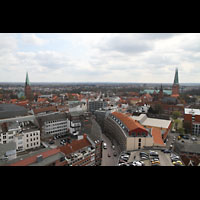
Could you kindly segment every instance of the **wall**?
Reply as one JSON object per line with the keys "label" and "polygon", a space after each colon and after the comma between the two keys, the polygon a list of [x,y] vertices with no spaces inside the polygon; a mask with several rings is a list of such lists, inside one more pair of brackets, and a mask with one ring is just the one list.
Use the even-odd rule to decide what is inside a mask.
{"label": "wall", "polygon": [[135,150],[138,149],[139,139],[141,139],[141,147],[139,148],[143,148],[145,146],[153,146],[153,137],[129,137],[128,136],[127,141],[126,147],[127,151]]}

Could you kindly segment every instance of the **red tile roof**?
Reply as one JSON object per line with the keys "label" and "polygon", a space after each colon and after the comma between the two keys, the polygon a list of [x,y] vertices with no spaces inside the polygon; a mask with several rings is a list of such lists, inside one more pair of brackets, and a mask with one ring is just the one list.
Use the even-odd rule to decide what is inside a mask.
{"label": "red tile roof", "polygon": [[50,111],[55,111],[53,112],[57,111],[57,108],[54,106],[49,106],[47,107],[40,108],[34,109],[33,110],[34,114],[38,114],[38,113]]}
{"label": "red tile roof", "polygon": [[164,146],[164,143],[162,137],[161,130],[162,129],[153,127],[152,129],[152,133],[151,131],[153,138],[153,140],[155,145],[159,145]]}
{"label": "red tile roof", "polygon": [[43,102],[47,101],[47,98],[39,98],[38,97],[37,102]]}
{"label": "red tile roof", "polygon": [[134,130],[138,128],[145,130],[145,132],[147,131],[141,124],[132,118],[128,116],[125,114],[117,112],[113,112],[112,115],[113,115],[121,121],[122,121],[122,122],[129,130],[130,131]]}
{"label": "red tile roof", "polygon": [[36,162],[37,156],[42,155],[44,159],[45,158],[46,158],[56,154],[60,152],[60,150],[58,149],[52,149],[47,151],[46,151],[33,156],[27,158],[23,160],[21,160],[17,162],[10,165],[11,166],[27,166],[31,164]]}
{"label": "red tile roof", "polygon": [[68,144],[70,143],[66,143],[66,145],[58,147],[62,153],[63,152],[66,156],[67,155],[71,153],[75,152],[83,148],[91,145],[91,144],[85,136],[83,139],[79,140],[73,140],[72,143]]}

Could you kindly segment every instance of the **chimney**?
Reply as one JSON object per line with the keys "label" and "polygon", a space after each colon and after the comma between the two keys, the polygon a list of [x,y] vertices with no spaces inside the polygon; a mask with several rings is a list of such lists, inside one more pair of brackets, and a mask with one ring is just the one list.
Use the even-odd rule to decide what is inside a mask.
{"label": "chimney", "polygon": [[83,135],[84,140],[85,139],[87,139],[87,134],[85,132]]}

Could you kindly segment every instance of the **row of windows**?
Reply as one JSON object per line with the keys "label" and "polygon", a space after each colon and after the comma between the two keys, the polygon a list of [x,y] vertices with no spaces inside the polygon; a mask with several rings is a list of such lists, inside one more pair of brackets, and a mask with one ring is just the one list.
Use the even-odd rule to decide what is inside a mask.
{"label": "row of windows", "polygon": [[63,125],[67,125],[67,123],[65,122],[57,124],[48,124],[44,126],[46,127],[59,126]]}
{"label": "row of windows", "polygon": [[[30,137],[39,135],[39,133],[38,132],[34,133],[36,132],[32,133],[30,133]],[[29,134],[27,134],[26,137],[29,137]]]}
{"label": "row of windows", "polygon": [[46,127],[44,128],[48,130],[49,129],[54,129],[63,128],[67,128],[67,125],[65,125],[57,126],[59,125],[52,127]]}
{"label": "row of windows", "polygon": [[[35,143],[30,143],[31,148],[34,144],[34,146],[39,145],[39,142],[33,142]],[[27,149],[29,146],[29,144],[27,144]]]}
{"label": "row of windows", "polygon": [[[37,137],[35,138],[33,138],[33,140],[32,139],[31,137],[30,140],[31,141],[34,141],[40,139]],[[28,138],[27,141],[28,143],[29,141],[29,140]]]}
{"label": "row of windows", "polygon": [[85,160],[76,166],[81,166],[91,161],[91,158],[89,158]]}
{"label": "row of windows", "polygon": [[48,124],[61,122],[66,123],[67,120],[62,121],[64,120],[61,121],[55,120],[52,121],[49,121],[45,123]]}
{"label": "row of windows", "polygon": [[66,133],[66,130],[60,129],[59,130],[51,131],[46,131],[46,134],[57,133]]}

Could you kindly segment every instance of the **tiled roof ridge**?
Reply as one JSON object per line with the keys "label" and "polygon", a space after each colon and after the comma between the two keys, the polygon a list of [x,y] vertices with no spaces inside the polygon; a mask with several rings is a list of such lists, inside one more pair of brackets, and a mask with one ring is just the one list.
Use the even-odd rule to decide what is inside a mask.
{"label": "tiled roof ridge", "polygon": [[129,130],[130,131],[135,129],[138,128],[144,129],[146,132],[146,129],[138,122],[132,118],[128,116],[125,114],[117,112],[113,112],[112,114],[125,124]]}

